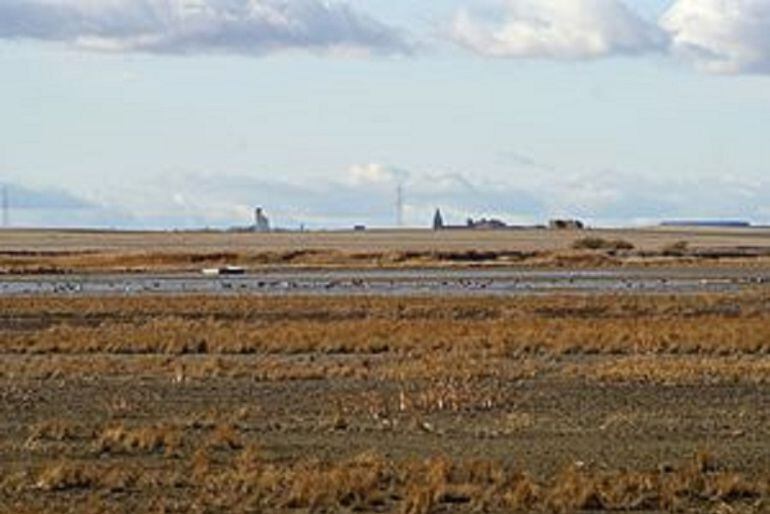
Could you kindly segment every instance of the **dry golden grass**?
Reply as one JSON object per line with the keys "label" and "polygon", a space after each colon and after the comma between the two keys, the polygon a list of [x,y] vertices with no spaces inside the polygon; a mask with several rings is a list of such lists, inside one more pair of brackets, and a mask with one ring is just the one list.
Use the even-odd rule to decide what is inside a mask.
{"label": "dry golden grass", "polygon": [[232,423],[223,423],[216,426],[209,438],[208,443],[209,448],[221,450],[235,450],[244,447],[238,432],[238,428]]}
{"label": "dry golden grass", "polygon": [[[572,359],[554,359],[550,357],[537,357],[506,359],[481,359],[471,362],[459,355],[453,359],[431,359],[428,355],[414,359],[382,359],[376,365],[364,358],[344,361],[319,359],[314,362],[274,356],[249,361],[237,356],[196,358],[144,356],[132,357],[95,355],[83,356],[32,356],[5,361],[0,378],[51,381],[73,379],[95,379],[106,376],[125,377],[163,378],[170,383],[199,382],[211,379],[247,379],[253,382],[273,382],[352,379],[396,382],[405,381],[420,381],[425,384],[419,400],[411,400],[411,404],[423,406],[427,410],[454,410],[456,405],[483,404],[485,400],[471,401],[462,389],[481,379],[514,381],[529,380],[547,376],[577,377],[606,382],[648,383],[661,385],[739,383],[770,384],[770,358],[763,355],[704,356],[694,355],[592,355],[577,363]],[[41,438],[57,439],[56,432],[66,433],[69,427],[41,427]],[[485,395],[474,393],[480,398]]]}
{"label": "dry golden grass", "polygon": [[473,367],[475,360],[466,357],[503,358],[531,355],[611,354],[616,355],[662,354],[681,355],[764,355],[770,352],[770,299],[765,292],[739,295],[707,295],[687,297],[639,296],[558,297],[505,299],[497,298],[254,298],[172,297],[156,298],[0,299],[0,323],[9,328],[0,332],[0,351],[7,354],[154,354],[177,355],[203,354],[228,355],[267,354],[391,354],[415,357],[427,354]]}
{"label": "dry golden grass", "polygon": [[770,359],[763,357],[716,357],[680,356],[665,357],[657,356],[633,356],[603,360],[597,363],[573,365],[566,369],[565,373],[608,382],[642,382],[660,384],[709,384],[746,382],[756,384],[770,384]]}
{"label": "dry golden grass", "polygon": [[333,354],[422,353],[429,351],[487,350],[489,356],[512,356],[524,354],[631,354],[648,353],[671,354],[767,354],[770,350],[770,316],[733,319],[715,316],[696,319],[651,319],[641,324],[639,320],[591,319],[528,319],[480,321],[402,320],[340,321],[336,322],[298,321],[285,324],[188,320],[180,318],[162,318],[139,323],[105,322],[97,327],[76,327],[61,325],[32,333],[3,334],[0,350],[6,353],[46,354],[53,353],[165,354],[170,355],[201,354],[242,355],[259,353],[276,354],[305,353]]}
{"label": "dry golden grass", "polygon": [[[606,511],[761,512],[770,500],[770,480],[763,455],[766,417],[760,396],[770,382],[770,293],[752,291],[735,294],[680,296],[560,296],[513,298],[220,297],[42,298],[0,299],[0,407],[3,413],[0,472],[0,512],[555,512]],[[730,453],[728,466],[703,453],[679,465],[668,454],[688,455],[703,442]],[[692,406],[689,393],[707,395],[718,403],[701,413],[704,403]]]}
{"label": "dry golden grass", "polygon": [[[489,460],[453,461],[445,457],[418,460],[396,461],[369,452],[340,462],[305,459],[288,462],[275,462],[263,459],[258,452],[248,447],[227,465],[216,465],[206,453],[197,452],[189,462],[191,474],[147,474],[132,465],[118,467],[66,461],[43,467],[29,485],[45,493],[63,493],[80,490],[97,496],[103,491],[112,492],[179,487],[192,493],[176,505],[229,512],[285,511],[335,512],[340,511],[426,513],[458,509],[463,512],[536,512],[623,511],[688,511],[719,508],[729,512],[756,511],[767,501],[770,490],[767,477],[749,477],[715,467],[710,456],[700,453],[690,461],[666,470],[632,471],[612,471],[592,469],[578,462],[547,479],[539,480],[527,473]],[[168,500],[168,507],[176,503]]]}
{"label": "dry golden grass", "polygon": [[94,450],[99,454],[106,454],[160,453],[167,457],[175,457],[181,446],[181,431],[176,427],[166,425],[146,426],[131,428],[119,424],[104,429],[95,441]]}
{"label": "dry golden grass", "polygon": [[127,232],[56,230],[7,230],[0,233],[0,242],[7,253],[26,253],[57,252],[114,251],[131,252],[151,248],[171,252],[225,252],[246,250],[283,252],[314,249],[359,252],[459,250],[502,251],[511,249],[538,250],[550,250],[568,247],[574,240],[589,236],[601,237],[605,239],[626,239],[638,247],[649,251],[684,239],[693,247],[767,246],[768,229],[717,229],[686,227],[667,227],[663,228],[571,231],[530,230],[480,231],[438,231],[413,229],[399,230],[374,230],[363,232],[350,231],[260,234],[256,233],[189,232]]}
{"label": "dry golden grass", "polygon": [[262,381],[332,379],[385,380],[389,381],[422,380],[433,384],[483,379],[520,380],[563,369],[563,362],[580,358],[573,373],[602,380],[641,380],[679,382],[736,380],[766,381],[770,348],[770,296],[765,292],[690,296],[619,296],[507,298],[274,298],[258,297],[32,298],[0,299],[0,351],[5,357],[0,377],[53,379],[77,376],[165,376],[176,382],[220,377],[245,378]]}
{"label": "dry golden grass", "polygon": [[75,422],[62,419],[50,420],[38,424],[34,426],[33,431],[25,445],[26,447],[30,447],[42,441],[52,441],[61,442],[77,438],[82,434],[83,428]]}
{"label": "dry golden grass", "polygon": [[687,266],[707,263],[711,266],[720,264],[762,266],[770,266],[770,253],[766,230],[721,231],[684,230],[616,230],[570,231],[527,230],[507,231],[454,231],[432,232],[422,231],[350,233],[265,234],[167,233],[59,233],[11,231],[0,233],[0,274],[45,274],[89,272],[195,271],[202,267],[235,264],[252,268],[301,267],[384,268],[477,265],[559,267],[599,267],[646,264]]}
{"label": "dry golden grass", "polygon": [[56,491],[62,491],[74,489],[88,488],[97,483],[98,478],[98,474],[84,466],[80,466],[73,464],[60,463],[46,468],[41,472],[35,485],[40,490],[49,492]]}

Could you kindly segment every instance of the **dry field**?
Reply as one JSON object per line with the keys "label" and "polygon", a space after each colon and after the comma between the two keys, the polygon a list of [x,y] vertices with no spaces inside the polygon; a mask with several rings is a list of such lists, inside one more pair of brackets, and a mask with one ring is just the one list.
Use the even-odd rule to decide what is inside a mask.
{"label": "dry field", "polygon": [[768,512],[770,498],[770,292],[753,290],[734,294],[666,296],[547,296],[514,298],[222,297],[0,298],[0,512],[380,512],[419,513],[486,512]]}
{"label": "dry field", "polygon": [[147,271],[191,271],[207,265],[236,264],[252,267],[400,267],[484,265],[555,267],[585,267],[635,265],[741,264],[770,266],[770,229],[690,229],[657,228],[645,229],[572,231],[528,230],[485,231],[453,230],[440,231],[418,230],[350,232],[276,233],[266,234],[209,232],[125,232],[0,230],[0,274]]}

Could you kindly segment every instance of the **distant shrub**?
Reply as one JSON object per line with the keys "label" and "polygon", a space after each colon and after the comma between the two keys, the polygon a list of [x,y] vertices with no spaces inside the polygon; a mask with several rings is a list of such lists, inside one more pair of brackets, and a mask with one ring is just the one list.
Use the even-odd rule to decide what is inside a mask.
{"label": "distant shrub", "polygon": [[689,249],[689,243],[686,241],[678,241],[665,246],[662,250],[663,256],[684,256]]}
{"label": "distant shrub", "polygon": [[600,249],[604,248],[607,242],[605,239],[596,237],[586,237],[575,240],[572,244],[572,249]]}
{"label": "distant shrub", "polygon": [[617,239],[619,240],[609,240],[598,237],[584,237],[573,242],[572,247],[574,249],[589,250],[630,250],[634,249],[634,245],[628,241]]}
{"label": "distant shrub", "polygon": [[632,250],[635,248],[633,244],[628,241],[619,239],[617,240],[610,241],[610,245],[611,249],[618,250]]}
{"label": "distant shrub", "polygon": [[585,228],[585,224],[582,221],[573,219],[554,219],[549,221],[548,227],[553,230],[582,230]]}

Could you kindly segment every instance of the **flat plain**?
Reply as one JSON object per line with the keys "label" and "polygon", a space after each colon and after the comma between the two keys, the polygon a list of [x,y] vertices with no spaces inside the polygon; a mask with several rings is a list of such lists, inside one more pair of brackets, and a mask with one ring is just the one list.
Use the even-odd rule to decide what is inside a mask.
{"label": "flat plain", "polygon": [[196,272],[203,266],[234,264],[255,268],[394,268],[413,268],[457,266],[518,266],[542,268],[583,268],[620,266],[707,265],[770,265],[770,228],[650,228],[614,230],[570,230],[522,229],[496,230],[385,230],[322,232],[281,232],[265,234],[242,232],[122,232],[30,230],[0,230],[0,275],[131,272]]}
{"label": "flat plain", "polygon": [[[520,295],[383,295],[145,294],[0,296],[0,511],[15,512],[633,512],[766,512],[770,507],[770,290],[763,281],[747,281],[734,290],[656,293],[633,291]],[[653,256],[622,254],[611,248],[580,250],[578,262],[598,262],[617,269],[652,258],[657,265],[698,274],[738,267],[757,277],[769,271],[763,256],[740,252],[769,245],[765,236],[708,234],[687,239],[687,251],[720,249],[721,255],[663,252],[663,248],[688,238],[684,233],[650,235],[600,233],[605,240],[623,239]],[[379,234],[319,235],[294,247],[254,243],[283,236],[231,235],[244,248],[221,250],[239,255],[316,250],[323,238],[343,237],[333,251],[361,253],[430,252],[431,259],[417,264],[413,274],[436,264],[435,255],[484,250],[486,258],[450,261],[452,267],[494,266],[500,274],[521,265],[498,260],[497,252],[576,252],[560,233],[553,249],[529,248],[515,237],[547,237],[513,232],[494,242],[496,232],[480,234],[478,245],[463,232],[464,247],[401,242],[403,233],[372,251]],[[147,254],[147,242],[163,239],[153,234],[63,234],[79,240],[52,244],[53,232],[35,246],[24,232],[1,240],[8,259],[59,256],[78,251]],[[161,248],[160,253],[215,254],[224,235],[202,234],[199,239]],[[136,236],[136,247],[114,241]]]}
{"label": "flat plain", "polygon": [[168,231],[146,232],[86,230],[6,229],[0,233],[4,250],[39,252],[52,251],[131,251],[144,252],[150,249],[170,251],[271,251],[328,250],[370,252],[385,251],[469,250],[490,251],[520,250],[524,251],[555,250],[567,247],[575,240],[590,235],[612,239],[627,240],[641,249],[654,250],[685,239],[694,247],[730,247],[751,246],[770,247],[770,228],[649,227],[633,229],[550,230],[540,229],[478,230],[447,230],[435,231],[422,229],[349,231],[252,233],[247,232],[195,231]]}

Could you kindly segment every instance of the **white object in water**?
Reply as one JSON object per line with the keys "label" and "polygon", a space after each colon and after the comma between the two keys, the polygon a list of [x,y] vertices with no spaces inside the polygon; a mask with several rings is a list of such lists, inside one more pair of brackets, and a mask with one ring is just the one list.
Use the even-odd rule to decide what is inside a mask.
{"label": "white object in water", "polygon": [[217,268],[206,268],[202,269],[202,273],[207,276],[232,275],[241,275],[245,273],[245,268],[237,266],[229,266],[225,266]]}

